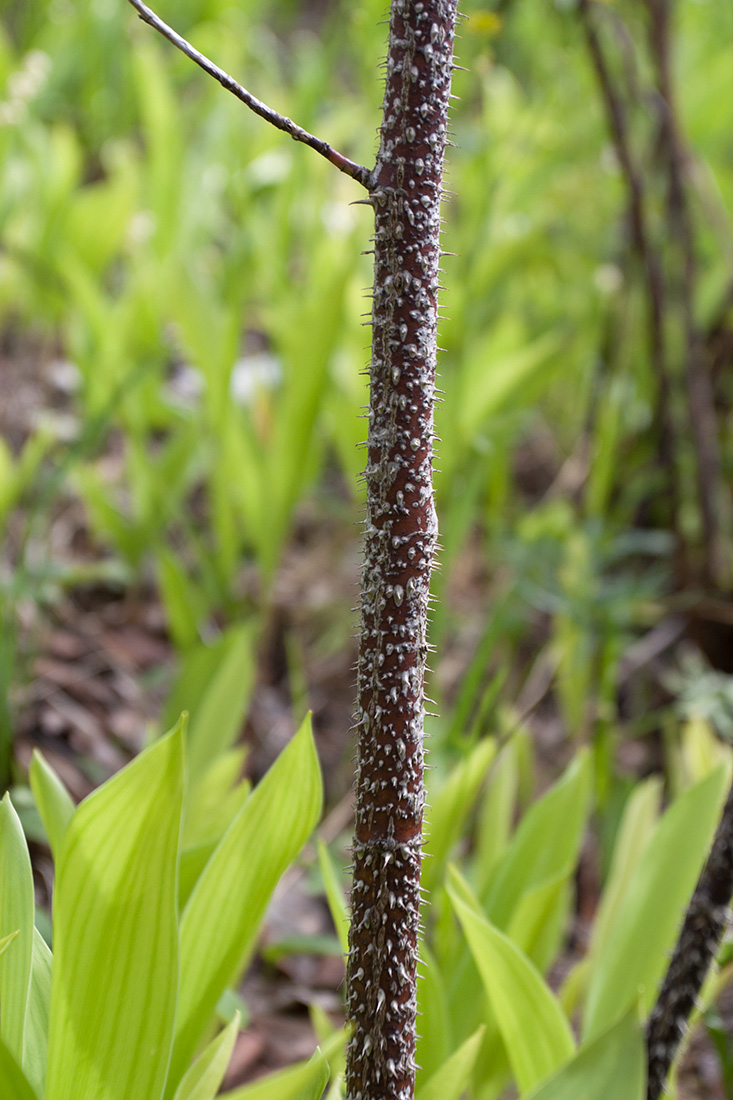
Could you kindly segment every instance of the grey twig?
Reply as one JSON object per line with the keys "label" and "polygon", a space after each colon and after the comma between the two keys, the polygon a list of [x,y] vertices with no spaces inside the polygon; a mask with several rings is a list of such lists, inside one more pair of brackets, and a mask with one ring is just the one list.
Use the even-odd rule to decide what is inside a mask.
{"label": "grey twig", "polygon": [[233,78],[196,49],[140,0],[129,0],[141,19],[156,30],[254,112],[275,127],[316,151],[342,172],[355,180],[370,190],[371,170],[352,161],[336,150],[327,142],[313,135],[288,118],[256,98]]}

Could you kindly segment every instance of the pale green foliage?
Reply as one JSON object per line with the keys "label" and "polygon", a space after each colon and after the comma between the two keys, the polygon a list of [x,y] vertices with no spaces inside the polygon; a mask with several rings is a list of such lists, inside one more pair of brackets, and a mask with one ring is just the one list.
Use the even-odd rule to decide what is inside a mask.
{"label": "pale green foliage", "polygon": [[[189,899],[180,908],[178,876],[185,797],[183,721],[80,804],[70,815],[60,780],[39,757],[35,762],[33,780],[44,822],[58,852],[54,901],[54,957],[33,926],[33,889],[27,846],[9,797],[0,804],[0,933],[0,1093],[21,1100],[135,1100],[212,1100],[220,1087],[239,1026],[239,1017],[210,1041],[197,1060],[191,1063],[211,1025],[217,1000],[238,978],[252,950],[267,903],[282,872],[294,860],[318,820],[321,807],[321,778],[308,719],[253,793],[240,804],[230,802],[231,818],[192,886]],[[296,1070],[305,1097],[310,1082],[327,1080],[328,1063],[319,1055],[313,1064]],[[292,1096],[278,1079],[261,1083],[259,1095],[270,1100]],[[223,767],[219,775],[222,797],[231,786],[231,770]]]}
{"label": "pale green foliage", "polygon": [[38,751],[34,751],[29,773],[29,780],[35,803],[43,823],[52,853],[58,859],[65,834],[74,812],[74,803],[60,779]]}
{"label": "pale green foliage", "polygon": [[610,1029],[580,1047],[575,1057],[556,1075],[531,1094],[528,1100],[628,1100],[642,1100],[646,1093],[645,1068],[645,1051],[642,1033],[635,1012],[629,1013]]}
{"label": "pale green foliage", "polygon": [[[589,950],[573,966],[556,995],[543,977],[562,953],[573,904],[574,880],[594,803],[590,754],[578,753],[559,780],[526,808],[516,824],[520,793],[532,768],[521,731],[508,739],[499,753],[466,748],[463,761],[432,796],[438,812],[429,812],[426,827],[444,870],[433,878],[419,984],[418,1100],[437,1100],[452,1094],[476,1100],[498,1100],[513,1079],[525,1100],[643,1100],[646,1090],[643,1021],[653,999],[686,904],[710,842],[731,767],[732,751],[693,726],[683,731],[677,781],[680,792],[661,812],[661,784],[657,779],[642,781],[630,791],[617,825]],[[458,811],[464,824],[457,831],[440,798]],[[472,811],[478,822],[475,847],[467,843]],[[715,994],[716,984],[710,981],[703,994],[703,1008]],[[577,1048],[570,1023],[582,1030],[583,1040]],[[483,761],[483,785],[475,780],[479,761]]]}
{"label": "pale green foliage", "polygon": [[479,971],[512,1066],[513,1073],[522,1092],[526,1092],[553,1072],[573,1055],[575,1047],[570,1026],[561,1008],[539,974],[519,948],[480,915],[478,903],[474,909],[452,894],[452,899]]}
{"label": "pale green foliage", "polygon": [[176,1091],[174,1100],[208,1100],[217,1094],[225,1074],[233,1050],[240,1024],[239,1014],[235,1013],[234,1019],[206,1048],[184,1075]]}
{"label": "pale green foliage", "polygon": [[33,927],[34,897],[32,871],[26,843],[20,822],[7,793],[0,803],[0,939],[15,935],[0,957],[0,1041],[19,1065],[23,1060],[23,1033],[29,992],[33,949]]}
{"label": "pale green foliage", "polygon": [[[686,904],[710,842],[730,768],[730,753],[724,749],[724,768],[715,753],[689,756],[686,788],[660,817],[658,781],[645,781],[630,794],[619,825],[590,950],[571,972],[556,998],[543,977],[562,950],[572,902],[573,881],[593,804],[589,756],[580,753],[553,787],[528,807],[517,826],[512,825],[519,784],[505,781],[517,772],[514,741],[510,739],[492,765],[504,782],[496,783],[491,770],[483,794],[478,796],[479,844],[473,854],[458,854],[463,872],[453,865],[441,889],[433,888],[434,905],[426,934],[426,974],[420,984],[420,998],[428,1071],[418,1078],[418,1091],[484,1026],[468,1090],[471,1100],[497,1100],[513,1077],[522,1095],[544,1100],[607,1100],[608,1096],[641,1100],[645,1093],[643,1039],[638,1013],[649,1009]],[[585,1042],[577,1049],[569,1023],[580,1014]],[[447,852],[456,851],[456,838],[447,823]],[[456,912],[465,937],[459,933],[450,911]],[[480,865],[485,852],[491,862],[487,871]],[[467,777],[467,767],[453,773]]]}

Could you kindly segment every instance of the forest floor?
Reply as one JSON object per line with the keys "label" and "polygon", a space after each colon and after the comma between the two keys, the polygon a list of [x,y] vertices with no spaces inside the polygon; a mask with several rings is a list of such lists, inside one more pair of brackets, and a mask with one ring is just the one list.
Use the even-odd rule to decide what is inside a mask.
{"label": "forest floor", "polygon": [[[142,585],[108,579],[29,592],[18,602],[19,645],[11,703],[15,717],[15,758],[24,773],[34,748],[40,748],[78,801],[144,746],[172,680],[174,655],[152,577]],[[326,783],[326,817],[320,834],[331,841],[341,838],[345,855],[351,824],[352,735],[357,587],[359,568],[359,531],[344,528],[316,501],[300,508],[294,533],[279,572],[266,639],[259,654],[256,687],[242,735],[250,750],[246,769],[254,780],[261,776],[294,731],[293,686],[289,680],[286,646],[296,639]],[[237,1042],[226,1083],[229,1088],[310,1055],[315,1041],[307,1006],[318,1005],[338,1023],[342,1018],[344,963],[340,956],[278,951],[277,945],[296,939],[332,937],[333,928],[318,884],[304,869],[294,868],[282,880],[269,911],[260,951],[241,988],[251,1020]],[[72,440],[77,429],[62,366],[51,347],[8,339],[0,350],[0,433],[15,452],[44,417]],[[17,568],[22,544],[24,560],[84,572],[108,559],[90,531],[80,502],[62,485],[46,512],[43,500],[33,513],[16,512],[0,555],[0,576]],[[470,548],[455,573],[450,600],[467,611],[466,635],[438,657],[435,672],[447,689],[461,677],[472,636],[469,613],[484,615],[487,601],[486,568]],[[709,1040],[698,1031],[693,1037],[679,1075],[678,1100],[727,1100],[719,1060]],[[529,720],[547,783],[558,774],[568,754],[553,707],[535,707]],[[598,898],[598,879],[591,847],[579,874],[576,922],[569,942],[583,944]],[[32,851],[39,903],[48,907],[52,890],[52,864],[48,850],[35,840]],[[645,749],[630,743],[625,765],[643,775],[654,765],[656,748]],[[113,439],[99,461],[113,467],[121,461],[121,448]],[[733,1023],[733,992],[722,1004],[727,1024]]]}

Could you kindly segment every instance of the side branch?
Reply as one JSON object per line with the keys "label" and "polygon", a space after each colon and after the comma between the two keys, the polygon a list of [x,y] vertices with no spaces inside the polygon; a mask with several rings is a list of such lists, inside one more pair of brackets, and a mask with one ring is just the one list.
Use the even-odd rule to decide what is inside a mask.
{"label": "side branch", "polygon": [[370,190],[371,170],[352,161],[336,150],[327,142],[313,135],[251,94],[232,77],[196,49],[140,0],[129,0],[141,19],[152,27],[259,116],[278,129],[290,135],[293,140],[303,143],[317,152],[342,172],[355,180]]}

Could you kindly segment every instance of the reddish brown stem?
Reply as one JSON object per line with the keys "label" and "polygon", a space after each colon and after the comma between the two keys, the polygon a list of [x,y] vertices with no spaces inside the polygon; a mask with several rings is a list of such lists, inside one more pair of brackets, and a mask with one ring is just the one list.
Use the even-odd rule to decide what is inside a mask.
{"label": "reddish brown stem", "polygon": [[424,682],[429,588],[437,530],[432,481],[433,413],[434,409],[441,185],[453,56],[456,0],[393,0],[380,147],[372,187],[376,226],[372,350],[367,469],[367,506],[357,704],[358,760],[347,1012],[355,1027],[346,1062],[348,1100],[410,1100],[414,1094],[416,994],[422,823],[424,802],[423,769]]}

